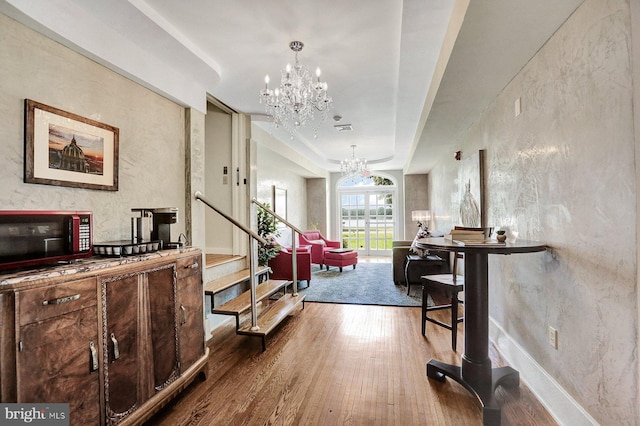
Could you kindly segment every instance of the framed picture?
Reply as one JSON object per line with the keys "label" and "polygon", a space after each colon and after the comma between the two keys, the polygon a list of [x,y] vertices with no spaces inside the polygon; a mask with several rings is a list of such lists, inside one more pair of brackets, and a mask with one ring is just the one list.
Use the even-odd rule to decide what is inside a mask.
{"label": "framed picture", "polygon": [[272,186],[273,211],[282,217],[282,218],[287,219],[287,193],[286,189],[277,188],[276,186]]}
{"label": "framed picture", "polygon": [[115,127],[30,100],[25,99],[25,148],[24,181],[30,183],[114,191],[118,191],[118,153],[119,129]]}
{"label": "framed picture", "polygon": [[473,227],[486,227],[485,178],[485,150],[481,150],[472,154],[462,161],[458,171],[458,194],[459,212],[460,218],[459,223],[464,226]]}

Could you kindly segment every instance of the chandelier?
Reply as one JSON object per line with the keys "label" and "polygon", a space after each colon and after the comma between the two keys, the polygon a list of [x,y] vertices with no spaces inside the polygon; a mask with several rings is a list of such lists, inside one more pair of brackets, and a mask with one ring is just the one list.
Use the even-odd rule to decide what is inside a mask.
{"label": "chandelier", "polygon": [[[260,103],[265,103],[265,111],[272,117],[276,127],[282,126],[291,134],[291,139],[298,128],[304,126],[310,121],[314,121],[315,112],[319,112],[321,116],[321,122],[325,120],[332,103],[332,98],[327,95],[327,82],[320,82],[321,68],[316,68],[316,81],[314,82],[308,69],[298,61],[298,54],[305,45],[299,41],[292,41],[289,46],[295,54],[295,62],[293,68],[289,63],[281,73],[281,85],[273,90],[269,88],[269,76],[265,75],[265,87],[260,92]],[[318,123],[313,126],[314,138],[317,138]]]}
{"label": "chandelier", "polygon": [[351,158],[347,158],[341,162],[341,167],[342,175],[349,178],[354,178],[360,176],[365,177],[369,177],[369,172],[367,169],[367,160],[355,157],[355,151],[356,145],[351,145],[352,150],[352,154]]}

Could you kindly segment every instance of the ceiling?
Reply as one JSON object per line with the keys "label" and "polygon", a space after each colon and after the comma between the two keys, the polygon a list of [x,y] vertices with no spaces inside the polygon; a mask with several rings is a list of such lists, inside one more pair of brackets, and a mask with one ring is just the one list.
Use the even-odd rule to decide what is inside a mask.
{"label": "ceiling", "polygon": [[[583,0],[349,0],[270,0],[187,0],[111,0],[105,3],[86,0],[50,0],[45,3],[22,0],[0,0],[0,11],[120,73],[181,104],[205,111],[207,94],[237,111],[252,115],[252,121],[286,145],[287,151],[299,154],[318,168],[338,172],[340,160],[352,155],[351,145],[356,145],[355,154],[368,160],[371,170],[403,170],[407,173],[426,173],[443,157],[456,151],[456,138],[506,85]],[[286,64],[294,60],[288,44],[295,39],[305,44],[298,60],[313,71],[319,65],[334,102],[327,121],[320,125],[317,140],[310,129],[301,129],[291,141],[289,134],[266,120],[258,94],[268,73],[273,84]],[[342,116],[341,124],[352,124],[352,132],[336,132],[332,116]]]}

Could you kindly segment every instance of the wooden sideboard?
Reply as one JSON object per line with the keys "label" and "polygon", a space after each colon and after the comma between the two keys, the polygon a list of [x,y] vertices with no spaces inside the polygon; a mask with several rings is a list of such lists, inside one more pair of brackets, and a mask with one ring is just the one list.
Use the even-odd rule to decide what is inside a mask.
{"label": "wooden sideboard", "polygon": [[59,266],[11,275],[0,275],[0,402],[28,403],[69,402],[71,425],[102,424],[139,424],[148,418],[179,392],[199,374],[205,372],[208,350],[205,346],[202,271],[202,254],[198,249],[182,249],[120,259],[93,258],[76,262],[72,265]]}

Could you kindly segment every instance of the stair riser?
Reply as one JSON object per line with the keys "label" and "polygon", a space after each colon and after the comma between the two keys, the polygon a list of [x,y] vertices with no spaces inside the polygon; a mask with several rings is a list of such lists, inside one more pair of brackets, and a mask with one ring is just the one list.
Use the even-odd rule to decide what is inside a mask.
{"label": "stair riser", "polygon": [[232,274],[246,268],[247,261],[243,258],[229,262],[211,267],[205,268],[203,274],[203,279],[205,283],[214,280],[223,276]]}

